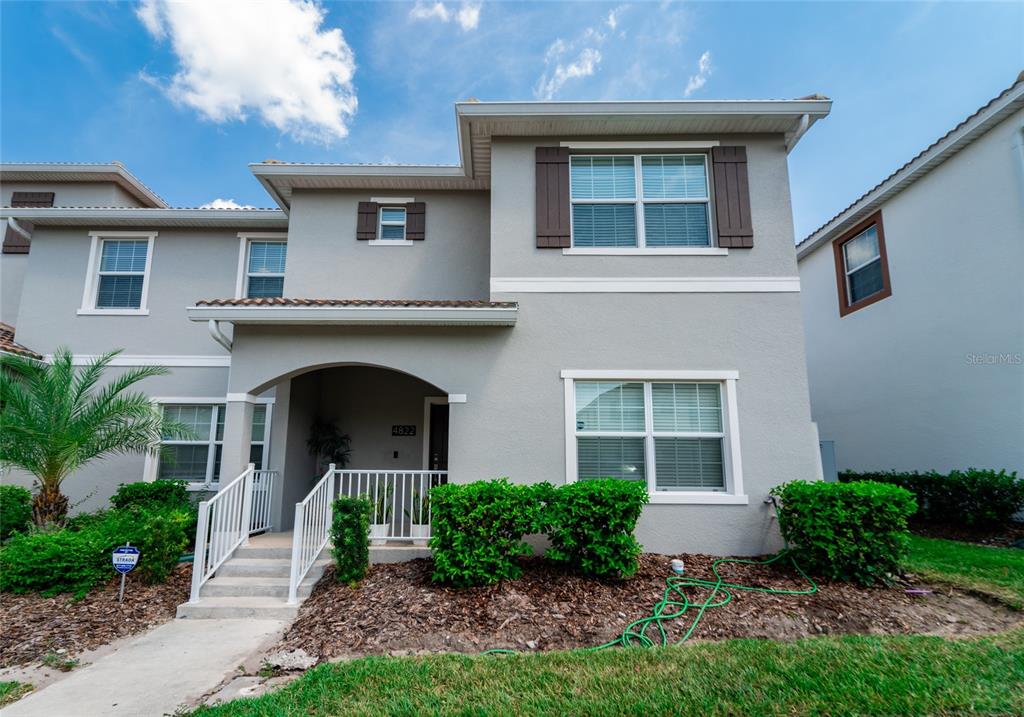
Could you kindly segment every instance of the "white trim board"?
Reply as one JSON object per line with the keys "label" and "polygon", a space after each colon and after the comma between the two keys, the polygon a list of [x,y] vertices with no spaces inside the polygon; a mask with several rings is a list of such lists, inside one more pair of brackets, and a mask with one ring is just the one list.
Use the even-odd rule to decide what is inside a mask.
{"label": "white trim board", "polygon": [[573,247],[562,249],[562,255],[575,256],[728,256],[729,248],[713,247],[612,247],[605,248]]}
{"label": "white trim board", "polygon": [[709,149],[720,145],[719,140],[699,140],[689,141],[685,140],[675,141],[668,140],[662,141],[613,141],[561,141],[560,146],[572,149],[587,150],[661,150],[684,149]]}
{"label": "white trim board", "polygon": [[493,277],[490,282],[490,290],[494,293],[795,293],[800,291],[800,280],[798,276],[788,277]]}
{"label": "white trim board", "polygon": [[422,448],[422,470],[429,470],[429,448],[431,421],[430,417],[431,413],[431,405],[447,405],[450,399],[446,396],[426,396],[424,399],[424,409],[423,428],[421,440]]}
{"label": "white trim board", "polygon": [[[231,364],[231,356],[205,355],[131,355],[121,354],[113,358],[109,365],[121,367],[154,366],[183,367],[218,367],[228,368]],[[97,355],[75,354],[71,363],[76,366],[83,366],[96,359]],[[52,362],[53,354],[45,356],[46,361]]]}

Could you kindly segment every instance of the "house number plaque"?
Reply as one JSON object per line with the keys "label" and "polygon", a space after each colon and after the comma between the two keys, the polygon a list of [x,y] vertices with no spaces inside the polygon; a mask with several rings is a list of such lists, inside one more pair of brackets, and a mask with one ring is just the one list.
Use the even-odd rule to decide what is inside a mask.
{"label": "house number plaque", "polygon": [[392,425],[392,436],[416,436],[416,425]]}

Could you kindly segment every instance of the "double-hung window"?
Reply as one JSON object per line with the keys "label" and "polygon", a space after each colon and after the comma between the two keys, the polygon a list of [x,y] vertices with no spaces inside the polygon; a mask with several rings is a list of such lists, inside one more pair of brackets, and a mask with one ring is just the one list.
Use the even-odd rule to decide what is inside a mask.
{"label": "double-hung window", "polygon": [[711,220],[707,154],[668,154],[663,155],[574,155],[570,157],[570,190],[573,247],[598,249],[621,248],[649,248],[711,247]]}
{"label": "double-hung window", "polygon": [[853,228],[834,242],[836,270],[841,316],[845,315],[890,296],[891,292],[881,214],[877,213]]}
{"label": "double-hung window", "polygon": [[735,379],[693,380],[671,376],[649,380],[628,380],[573,378],[573,374],[591,374],[595,372],[564,372],[562,376],[572,380],[567,388],[567,407],[571,412],[567,449],[570,481],[608,478],[643,482],[656,502],[696,496],[698,502],[727,501],[741,492],[737,437],[729,431],[730,392],[735,391]]}
{"label": "double-hung window", "polygon": [[406,241],[407,212],[405,207],[387,206],[381,206],[379,213],[379,230],[378,234],[380,241]]}
{"label": "double-hung window", "polygon": [[[163,440],[157,475],[158,479],[183,480],[197,486],[218,483],[223,443],[225,408],[224,404],[165,404],[163,408],[165,420],[183,424],[192,434],[186,439],[167,439]],[[253,408],[250,462],[255,463],[257,469],[263,469],[268,435],[268,404],[256,404]]]}
{"label": "double-hung window", "polygon": [[282,297],[288,244],[284,241],[251,240],[249,244],[245,278],[245,297],[250,298],[259,298]]}
{"label": "double-hung window", "polygon": [[82,307],[79,313],[146,313],[146,302],[155,233],[140,234],[127,232],[94,233],[88,273]]}

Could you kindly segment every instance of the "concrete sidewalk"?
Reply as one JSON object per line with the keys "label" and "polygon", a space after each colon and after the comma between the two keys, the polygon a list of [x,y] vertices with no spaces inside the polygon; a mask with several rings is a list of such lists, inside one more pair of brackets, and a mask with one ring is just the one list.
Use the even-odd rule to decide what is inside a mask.
{"label": "concrete sidewalk", "polygon": [[159,717],[173,714],[178,707],[197,699],[217,686],[272,636],[289,623],[279,620],[232,619],[208,619],[204,620],[174,620],[142,635],[116,651],[74,672],[68,677],[26,697],[1,711],[4,717],[97,717],[105,715],[128,717]]}

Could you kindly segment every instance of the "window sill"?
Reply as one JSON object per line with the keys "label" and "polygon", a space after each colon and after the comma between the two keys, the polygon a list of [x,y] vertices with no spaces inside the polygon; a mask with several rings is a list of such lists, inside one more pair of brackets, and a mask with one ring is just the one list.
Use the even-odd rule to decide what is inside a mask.
{"label": "window sill", "polygon": [[692,504],[715,505],[749,505],[749,497],[745,495],[738,495],[725,493],[683,492],[674,493],[670,492],[661,492],[650,495],[650,504]]}
{"label": "window sill", "polygon": [[411,240],[369,240],[366,245],[373,246],[412,246],[416,243]]}
{"label": "window sill", "polygon": [[106,309],[82,308],[76,311],[77,315],[96,316],[101,316],[105,315],[112,316],[149,316],[149,309]]}
{"label": "window sill", "polygon": [[575,247],[562,249],[562,255],[597,256],[727,256],[729,252],[728,248],[714,247],[661,247],[641,248],[637,247],[601,248],[592,248]]}

